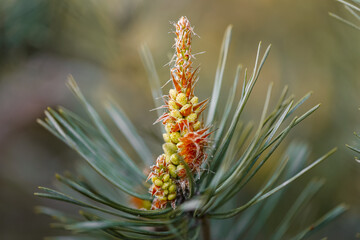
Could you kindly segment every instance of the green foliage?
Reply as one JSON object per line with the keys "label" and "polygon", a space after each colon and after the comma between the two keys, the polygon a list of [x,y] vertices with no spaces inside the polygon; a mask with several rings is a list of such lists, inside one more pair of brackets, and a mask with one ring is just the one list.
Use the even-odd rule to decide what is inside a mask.
{"label": "green foliage", "polygon": [[[329,14],[342,22],[343,22],[349,25],[358,30],[360,30],[360,24],[359,26],[360,16],[360,1],[358,0],[352,0],[352,3],[347,2],[342,0],[336,0],[341,3],[342,3],[344,7],[355,19],[358,23],[355,23],[351,21],[347,20],[332,13]],[[360,154],[360,149],[354,146],[348,145],[346,145],[347,147],[358,154]],[[354,133],[355,136],[360,139],[360,135],[356,133]],[[356,158],[355,156],[356,161],[360,162],[360,161],[357,156]]]}
{"label": "green foliage", "polygon": [[356,22],[355,22],[352,20],[348,20],[333,13],[329,13],[331,16],[352,27],[358,30],[360,30],[360,24],[359,26],[360,16],[360,1],[358,0],[353,0],[349,2],[342,0],[336,0],[339,2],[342,4],[343,4],[344,8],[350,13]]}
{"label": "green foliage", "polygon": [[[81,209],[80,216],[69,216],[61,212],[40,206],[37,211],[54,217],[59,222],[52,226],[66,229],[75,234],[80,234],[78,239],[198,239],[200,235],[206,240],[212,235],[216,236],[215,230],[209,235],[209,223],[215,229],[221,229],[220,238],[235,239],[252,239],[258,235],[269,220],[280,199],[285,196],[288,185],[293,182],[336,151],[333,149],[305,167],[309,149],[300,143],[290,145],[270,176],[261,188],[248,200],[237,198],[244,188],[256,175],[278,148],[290,131],[319,107],[315,106],[298,117],[293,117],[294,112],[310,97],[309,93],[297,101],[284,89],[274,108],[269,112],[272,84],[269,86],[262,114],[257,126],[240,121],[242,114],[270,50],[269,45],[260,61],[261,44],[259,44],[254,67],[249,78],[245,68],[241,94],[237,96],[236,91],[242,67],[237,68],[232,90],[229,95],[225,106],[220,106],[219,99],[228,48],[230,43],[231,27],[225,33],[208,114],[208,124],[212,124],[216,130],[214,134],[208,162],[198,181],[190,180],[193,197],[175,209],[169,208],[162,210],[145,210],[129,207],[129,196],[145,200],[151,200],[147,190],[146,177],[142,171],[153,159],[151,152],[121,108],[112,102],[104,104],[108,114],[138,154],[140,161],[134,161],[118,143],[99,115],[83,95],[74,80],[70,77],[68,85],[87,111],[90,122],[63,108],[46,110],[46,120],[39,120],[40,124],[80,154],[88,164],[79,164],[78,169],[80,177],[65,175],[56,175],[57,180],[67,188],[60,192],[52,189],[41,187],[37,196],[63,201],[76,205]],[[299,211],[303,209],[323,184],[323,180],[313,180],[301,192],[274,233],[271,239],[281,239],[285,236]],[[162,95],[159,89],[160,84],[150,52],[143,46],[142,57],[148,72],[154,100]],[[340,205],[293,238],[302,239],[345,211],[347,207]],[[237,218],[230,224],[223,219]],[[65,236],[52,239],[67,239]]]}
{"label": "green foliage", "polygon": [[[50,51],[88,59],[101,64],[105,64],[112,54],[116,41],[115,26],[111,24],[109,16],[104,13],[104,5],[97,1],[86,1],[66,0],[58,1],[36,0],[27,1],[17,0],[2,0],[0,3],[0,42],[1,60],[7,57],[8,59],[18,55],[26,55],[31,54],[35,51]],[[85,45],[83,39],[87,39]]]}
{"label": "green foliage", "polygon": [[[347,147],[353,151],[358,154],[360,154],[360,149],[354,146],[353,146],[346,144]],[[359,139],[360,139],[360,135],[356,133],[354,133],[355,136]],[[359,161],[358,157],[355,157],[356,161],[358,161],[360,164],[360,159]]]}

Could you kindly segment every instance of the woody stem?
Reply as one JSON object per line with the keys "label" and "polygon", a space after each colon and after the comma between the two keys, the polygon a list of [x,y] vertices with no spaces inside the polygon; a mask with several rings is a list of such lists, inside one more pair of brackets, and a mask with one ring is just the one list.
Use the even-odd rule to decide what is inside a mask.
{"label": "woody stem", "polygon": [[211,240],[210,228],[208,219],[205,217],[201,219],[202,230],[203,240]]}

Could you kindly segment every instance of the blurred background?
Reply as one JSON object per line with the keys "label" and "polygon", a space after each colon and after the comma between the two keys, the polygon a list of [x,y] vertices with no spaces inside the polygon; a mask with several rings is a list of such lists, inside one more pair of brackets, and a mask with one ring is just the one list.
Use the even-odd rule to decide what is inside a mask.
{"label": "blurred background", "polygon": [[[84,92],[101,113],[102,101],[110,94],[126,112],[148,142],[153,140],[148,134],[156,129],[151,125],[156,118],[155,112],[149,112],[153,105],[147,76],[139,55],[139,47],[146,42],[152,53],[162,82],[169,80],[169,68],[165,65],[173,53],[173,38],[171,22],[183,15],[188,17],[200,38],[194,37],[192,52],[206,52],[196,56],[195,65],[201,65],[200,80],[196,91],[202,100],[211,94],[223,34],[228,24],[234,25],[221,102],[226,99],[238,62],[252,69],[258,42],[262,40],[264,49],[271,42],[272,50],[245,112],[244,120],[258,120],[269,83],[274,82],[274,105],[283,87],[288,84],[290,92],[299,99],[309,91],[314,91],[310,99],[299,111],[298,115],[318,103],[322,103],[319,110],[296,128],[288,138],[288,144],[292,139],[308,143],[312,151],[309,159],[314,160],[335,146],[339,147],[337,153],[316,168],[303,180],[297,181],[289,190],[296,196],[298,187],[314,176],[326,179],[326,184],[308,208],[299,224],[299,229],[306,226],[338,203],[345,202],[351,209],[345,214],[315,235],[314,239],[355,239],[360,230],[360,165],[354,161],[353,153],[346,149],[345,143],[356,145],[354,131],[360,132],[359,90],[360,86],[360,33],[330,17],[327,12],[334,12],[343,17],[349,16],[341,5],[331,0],[256,0],[200,0],[196,1],[136,0],[58,0],[0,0],[0,230],[0,239],[39,239],[59,233],[49,228],[50,218],[33,213],[35,205],[53,206],[63,209],[70,209],[69,205],[33,197],[38,185],[52,187],[55,173],[74,169],[74,163],[81,159],[61,142],[37,124],[35,119],[44,117],[43,110],[48,106],[54,107],[62,105],[84,116],[80,105],[65,86],[67,75],[72,74]],[[160,145],[154,145],[154,155],[160,154]],[[255,190],[263,177],[258,175],[259,182],[251,183]],[[281,212],[274,218],[281,219]]]}

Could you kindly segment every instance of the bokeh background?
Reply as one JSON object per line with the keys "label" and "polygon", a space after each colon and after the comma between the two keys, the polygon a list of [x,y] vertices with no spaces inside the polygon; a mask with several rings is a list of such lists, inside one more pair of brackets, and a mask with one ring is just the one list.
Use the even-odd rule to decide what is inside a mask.
{"label": "bokeh background", "polygon": [[[227,25],[233,24],[233,32],[221,101],[225,100],[238,63],[252,68],[258,42],[262,40],[264,47],[272,43],[272,50],[245,113],[244,119],[258,119],[268,84],[274,82],[274,102],[285,84],[299,98],[313,90],[313,95],[305,106],[301,107],[299,113],[320,102],[322,106],[316,113],[296,128],[286,141],[296,140],[306,142],[312,151],[309,159],[314,160],[334,146],[338,147],[338,152],[291,187],[290,192],[296,196],[300,187],[309,179],[315,176],[326,179],[327,183],[307,209],[299,222],[299,228],[304,227],[338,203],[345,202],[350,206],[350,210],[314,236],[316,240],[326,236],[330,239],[355,239],[360,230],[360,165],[354,161],[354,154],[345,148],[345,143],[356,144],[353,132],[360,131],[359,91],[360,87],[360,33],[330,17],[327,12],[334,12],[344,17],[349,16],[341,5],[332,0],[217,0],[189,0],[177,1],[155,0],[100,0],[0,0],[0,232],[0,239],[40,239],[60,233],[49,228],[50,218],[34,214],[34,205],[54,206],[63,209],[72,209],[68,205],[38,198],[33,195],[39,185],[51,186],[54,180],[54,173],[73,169],[78,156],[36,123],[36,119],[44,117],[43,110],[48,106],[62,105],[84,116],[80,105],[65,86],[67,75],[72,74],[83,90],[101,113],[102,101],[109,95],[118,102],[148,142],[154,141],[149,135],[156,128],[151,125],[156,117],[154,112],[148,112],[153,106],[147,76],[139,55],[139,47],[146,42],[152,52],[161,80],[164,84],[169,78],[169,68],[165,66],[173,52],[173,38],[171,21],[176,21],[182,14],[189,18],[200,38],[193,38],[193,52],[206,52],[197,56],[196,64],[201,66],[200,79],[197,90],[199,96],[206,99],[211,93],[222,37]],[[256,189],[263,176],[258,175],[258,180],[250,184]],[[160,146],[154,145],[154,155],[160,153]],[[275,219],[281,219],[281,209]],[[126,146],[126,142],[118,138]]]}

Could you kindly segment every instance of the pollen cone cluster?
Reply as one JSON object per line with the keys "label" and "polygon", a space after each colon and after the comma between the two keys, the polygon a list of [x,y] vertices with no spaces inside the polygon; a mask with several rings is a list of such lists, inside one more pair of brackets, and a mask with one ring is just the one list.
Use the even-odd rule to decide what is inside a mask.
{"label": "pollen cone cluster", "polygon": [[200,102],[194,94],[194,89],[197,79],[197,70],[192,69],[191,41],[194,33],[189,21],[186,17],[181,17],[179,21],[174,25],[176,29],[175,47],[176,51],[173,59],[175,62],[171,70],[171,78],[174,88],[170,89],[169,94],[163,97],[165,104],[163,107],[168,110],[155,122],[162,122],[165,127],[166,133],[163,134],[164,141],[163,148],[164,153],[157,158],[156,164],[151,167],[151,171],[148,178],[152,180],[152,185],[149,191],[154,197],[152,205],[152,209],[158,209],[165,208],[169,202],[173,208],[187,197],[189,190],[189,179],[187,175],[186,165],[190,171],[189,174],[199,174],[201,165],[206,161],[207,157],[205,150],[208,144],[209,128],[204,126],[203,122],[200,119],[200,114],[205,110],[208,100]]}

